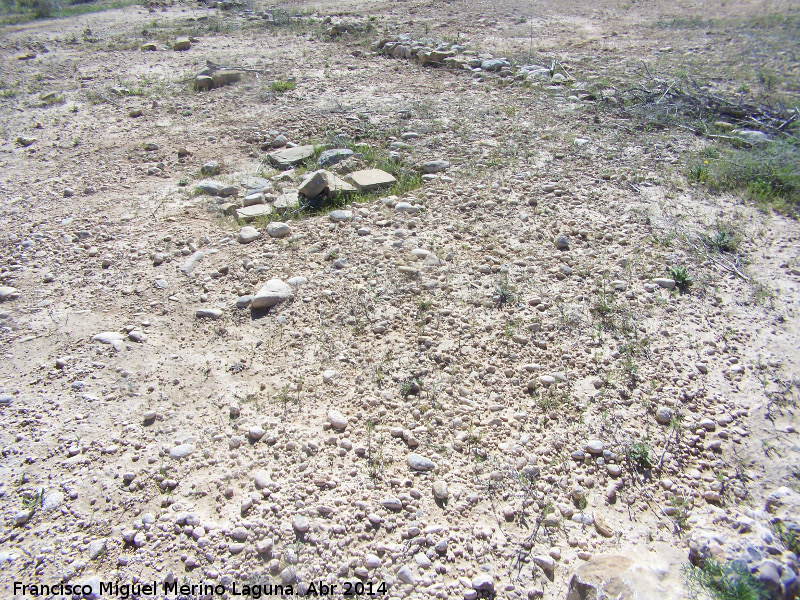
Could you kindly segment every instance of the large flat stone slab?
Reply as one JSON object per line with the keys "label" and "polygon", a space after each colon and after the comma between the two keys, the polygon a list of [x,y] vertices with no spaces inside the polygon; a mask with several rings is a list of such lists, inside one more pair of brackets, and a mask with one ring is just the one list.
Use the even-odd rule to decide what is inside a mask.
{"label": "large flat stone slab", "polygon": [[319,157],[317,163],[319,167],[325,167],[334,165],[351,156],[353,156],[354,152],[348,149],[330,149],[322,152]]}
{"label": "large flat stone slab", "polygon": [[390,185],[396,182],[396,179],[390,174],[379,169],[371,169],[353,172],[349,176],[359,191],[370,191],[382,188]]}
{"label": "large flat stone slab", "polygon": [[283,193],[277,197],[277,198],[273,203],[274,208],[278,214],[284,214],[285,212],[294,210],[298,208],[300,204],[298,194],[298,190],[294,189],[285,189]]}
{"label": "large flat stone slab", "polygon": [[352,193],[357,191],[354,186],[335,175],[335,174],[328,171],[322,171],[326,177],[328,190],[331,195]]}
{"label": "large flat stone slab", "polygon": [[267,155],[270,161],[277,167],[281,169],[288,169],[310,158],[314,153],[314,145],[305,145],[292,148],[286,148],[272,152]]}
{"label": "large flat stone slab", "polygon": [[237,219],[246,222],[251,222],[258,217],[271,215],[273,211],[272,205],[267,204],[257,204],[237,209],[236,212]]}

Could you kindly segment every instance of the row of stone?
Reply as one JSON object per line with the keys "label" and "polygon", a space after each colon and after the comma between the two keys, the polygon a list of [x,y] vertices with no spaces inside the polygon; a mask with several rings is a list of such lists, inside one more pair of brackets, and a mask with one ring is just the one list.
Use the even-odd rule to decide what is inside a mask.
{"label": "row of stone", "polygon": [[402,37],[395,40],[377,40],[372,47],[373,51],[398,59],[416,59],[421,65],[436,66],[482,72],[496,72],[502,77],[514,77],[520,80],[541,80],[559,84],[571,78],[563,73],[557,73],[545,66],[531,64],[514,68],[506,58],[496,58],[490,54],[466,50],[461,45],[441,43],[432,48],[430,43],[423,40],[413,40],[407,37]]}

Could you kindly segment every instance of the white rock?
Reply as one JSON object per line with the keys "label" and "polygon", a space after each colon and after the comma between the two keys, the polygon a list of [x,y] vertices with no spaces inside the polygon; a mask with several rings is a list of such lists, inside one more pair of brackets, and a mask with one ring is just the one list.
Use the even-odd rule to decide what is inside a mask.
{"label": "white rock", "polygon": [[412,453],[407,456],[407,463],[412,470],[419,471],[429,471],[436,468],[436,464],[429,459],[421,455],[414,453]]}
{"label": "white rock", "polygon": [[308,518],[303,515],[299,514],[294,516],[292,524],[294,529],[302,533],[309,531],[311,524]]}
{"label": "white rock", "polygon": [[52,511],[60,506],[63,502],[64,498],[64,494],[59,491],[54,491],[47,494],[44,498],[42,505],[42,510],[46,512]]}
{"label": "white rock", "polygon": [[257,489],[262,489],[266,488],[272,484],[272,480],[269,474],[266,470],[259,470],[254,473],[253,478],[254,483]]}
{"label": "white rock", "polygon": [[251,308],[256,310],[270,308],[294,297],[291,287],[286,283],[278,279],[271,279],[265,283],[252,300]]}
{"label": "white rock", "polygon": [[390,497],[382,499],[380,502],[381,505],[388,510],[394,511],[398,511],[402,509],[402,501],[395,497]]}
{"label": "white rock", "polygon": [[426,555],[419,551],[414,557],[415,562],[419,565],[420,568],[425,569],[429,568],[432,564],[430,560]]}
{"label": "white rock", "polygon": [[19,289],[9,286],[0,286],[0,301],[4,301],[11,298],[16,297],[19,293]]}
{"label": "white rock", "polygon": [[176,459],[181,459],[185,457],[194,452],[195,448],[192,444],[182,444],[172,448],[169,453],[171,458]]}
{"label": "white rock", "polygon": [[348,422],[347,418],[339,412],[335,410],[329,411],[327,416],[328,420],[334,428],[338,430],[343,430],[347,428]]}
{"label": "white rock", "polygon": [[245,226],[240,229],[237,239],[239,243],[243,244],[247,244],[253,242],[261,237],[261,232],[255,228],[251,226]]}
{"label": "white rock", "polygon": [[116,342],[121,342],[126,338],[123,334],[116,332],[103,332],[93,336],[91,341],[93,341],[105,344],[112,345]]}
{"label": "white rock", "polygon": [[182,266],[181,271],[188,275],[195,268],[198,263],[202,261],[204,257],[204,253],[198,250],[188,257]]}
{"label": "white rock", "polygon": [[653,283],[658,285],[663,288],[671,290],[675,288],[676,284],[675,280],[664,278],[657,278],[652,280]]}
{"label": "white rock", "polygon": [[397,574],[397,578],[402,582],[408,584],[415,584],[415,579],[411,570],[409,567],[404,565],[398,570]]}
{"label": "white rock", "polygon": [[283,238],[291,235],[291,228],[288,224],[281,222],[272,222],[267,225],[266,231],[268,235],[273,238]]}
{"label": "white rock", "polygon": [[94,540],[90,543],[88,555],[90,560],[94,560],[101,556],[105,552],[106,548],[106,539],[102,538],[100,539]]}
{"label": "white rock", "polygon": [[491,594],[494,589],[494,580],[492,575],[487,573],[482,573],[473,578],[471,583],[474,590],[479,591],[483,591],[487,592]]}
{"label": "white rock", "polygon": [[442,480],[438,480],[433,482],[433,489],[434,497],[439,500],[447,500],[449,496],[448,487],[446,482]]}
{"label": "white rock", "polygon": [[598,440],[591,440],[585,444],[584,451],[594,455],[601,455],[604,449],[604,443]]}
{"label": "white rock", "polygon": [[21,510],[16,513],[14,517],[14,523],[19,526],[25,524],[29,520],[33,513],[29,510]]}

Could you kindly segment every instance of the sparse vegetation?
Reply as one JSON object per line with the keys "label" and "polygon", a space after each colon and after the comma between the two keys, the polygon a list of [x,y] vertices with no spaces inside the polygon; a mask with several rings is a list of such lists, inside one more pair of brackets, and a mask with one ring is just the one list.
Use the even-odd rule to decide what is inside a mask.
{"label": "sparse vegetation", "polygon": [[713,190],[743,192],[752,200],[764,207],[771,207],[795,217],[800,216],[800,146],[792,139],[777,139],[765,145],[757,144],[750,148],[732,147],[721,149],[719,158],[698,160],[690,168],[689,180],[704,183]]}
{"label": "sparse vegetation", "polygon": [[[645,30],[651,9],[623,15],[606,3],[593,7],[591,33],[575,24],[575,6],[527,6],[523,17],[498,4],[482,5],[480,25],[451,6],[406,7],[355,0],[346,7],[246,6],[228,0],[189,7],[148,1],[145,7],[8,28],[0,95],[4,174],[0,267],[0,416],[6,425],[3,453],[13,571],[39,578],[100,576],[195,580],[208,573],[244,579],[258,563],[271,572],[249,581],[310,581],[313,574],[367,584],[363,573],[406,581],[401,566],[447,595],[490,569],[497,594],[564,597],[573,569],[613,552],[633,556],[633,540],[687,550],[681,537],[693,526],[690,560],[699,565],[707,549],[757,566],[766,556],[788,568],[798,531],[761,508],[773,484],[800,488],[793,456],[798,389],[790,348],[800,345],[791,309],[799,300],[798,222],[762,213],[746,200],[753,180],[788,202],[792,175],[725,178],[733,160],[795,164],[750,128],[789,148],[798,132],[796,68],[790,45],[777,51],[755,46],[800,22],[754,21],[757,6],[714,6],[720,17],[679,19]],[[376,168],[394,175],[397,183],[372,192],[305,191],[293,202],[324,150],[348,148],[323,168],[345,180],[356,170]],[[720,600],[721,574],[705,564],[693,575],[701,600]],[[270,153],[311,146],[292,167]],[[39,535],[50,516],[61,515],[53,541]],[[657,575],[675,587],[676,566],[671,559]],[[109,554],[87,563],[87,544],[95,554],[103,537]],[[634,15],[637,35],[617,36]],[[51,488],[40,515],[40,485]]]}
{"label": "sparse vegetation", "polygon": [[711,559],[707,559],[702,566],[697,567],[689,566],[685,567],[684,576],[691,599],[726,600],[768,600],[771,596],[761,583],[746,569],[742,569],[735,561],[723,564]]}
{"label": "sparse vegetation", "polygon": [[713,230],[701,236],[702,240],[709,249],[719,252],[723,252],[732,253],[737,251],[741,242],[741,236],[731,224],[717,222]]}
{"label": "sparse vegetation", "polygon": [[693,279],[689,274],[685,266],[680,265],[678,266],[671,266],[667,268],[667,273],[670,278],[674,280],[680,293],[685,293],[689,287],[693,284]]}
{"label": "sparse vegetation", "polygon": [[296,84],[294,80],[277,80],[270,83],[270,90],[276,93],[280,94],[296,89]]}
{"label": "sparse vegetation", "polygon": [[629,460],[635,468],[642,470],[649,470],[653,468],[653,464],[650,455],[651,449],[648,444],[641,442],[636,442],[631,444],[628,453]]}

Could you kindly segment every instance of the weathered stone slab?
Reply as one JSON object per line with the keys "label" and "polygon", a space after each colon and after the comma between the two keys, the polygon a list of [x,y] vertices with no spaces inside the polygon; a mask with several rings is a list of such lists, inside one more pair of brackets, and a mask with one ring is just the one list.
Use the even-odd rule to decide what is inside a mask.
{"label": "weathered stone slab", "polygon": [[251,222],[258,217],[267,216],[273,213],[273,207],[268,204],[257,204],[237,209],[236,212],[237,219],[246,222]]}
{"label": "weathered stone slab", "polygon": [[270,161],[277,167],[281,169],[287,169],[308,159],[314,154],[314,145],[305,145],[292,148],[286,148],[272,152],[267,155]]}
{"label": "weathered stone slab", "polygon": [[359,191],[370,191],[391,185],[397,181],[391,174],[379,169],[370,169],[351,173],[349,176]]}
{"label": "weathered stone slab", "polygon": [[279,215],[295,209],[299,207],[299,200],[298,191],[295,189],[285,189],[284,191],[273,203],[274,208]]}

